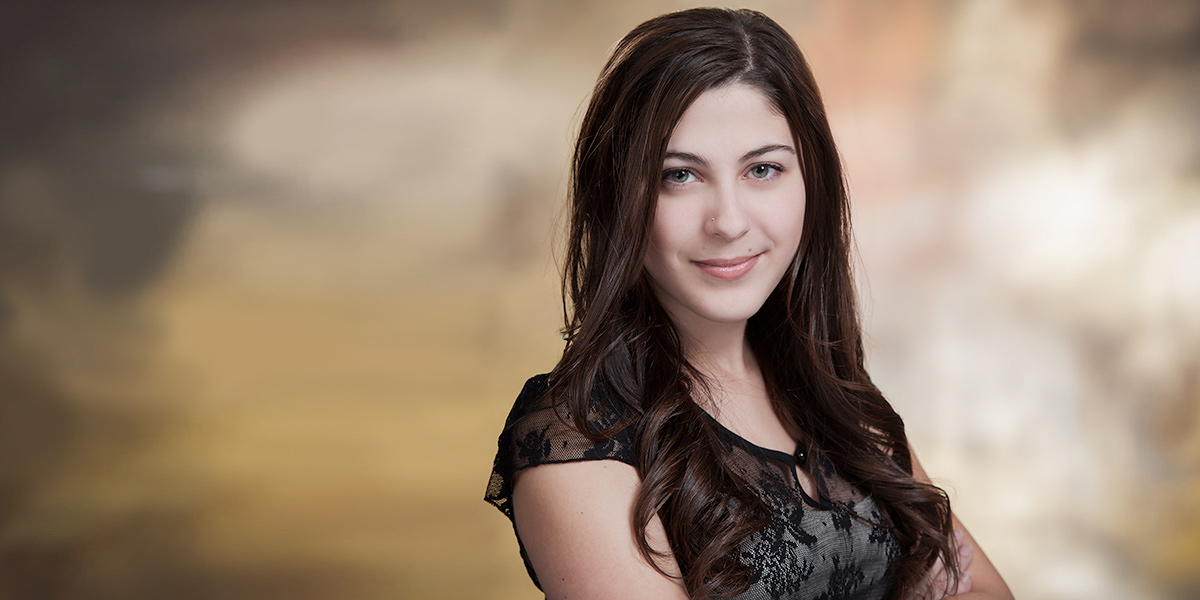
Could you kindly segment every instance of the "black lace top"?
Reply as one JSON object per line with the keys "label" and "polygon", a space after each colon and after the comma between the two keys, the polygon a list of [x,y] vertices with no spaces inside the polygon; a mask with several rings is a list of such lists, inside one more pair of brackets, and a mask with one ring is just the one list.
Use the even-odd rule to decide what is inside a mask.
{"label": "black lace top", "polygon": [[[819,465],[830,497],[815,501],[802,490],[795,468],[813,468],[790,454],[756,446],[709,418],[711,422],[775,514],[769,524],[743,541],[738,558],[752,570],[751,588],[735,598],[742,600],[799,600],[876,599],[887,597],[891,580],[889,567],[902,551],[892,532],[880,525],[885,519],[873,501],[836,474],[831,464]],[[547,375],[529,378],[510,413],[502,433],[485,499],[513,519],[512,488],[513,475],[522,468],[543,464],[593,460],[615,460],[636,466],[634,447],[637,432],[631,427],[597,444],[562,422],[554,410],[538,403],[548,387]],[[618,416],[600,389],[590,401],[589,422],[603,428],[612,424]],[[518,535],[521,554],[533,583],[541,587]]]}

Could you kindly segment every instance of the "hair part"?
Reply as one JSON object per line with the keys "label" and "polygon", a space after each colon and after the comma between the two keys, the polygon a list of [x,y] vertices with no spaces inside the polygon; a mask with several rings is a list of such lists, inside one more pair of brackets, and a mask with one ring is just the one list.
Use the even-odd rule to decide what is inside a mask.
{"label": "hair part", "polygon": [[[641,482],[632,522],[642,555],[662,572],[646,537],[646,526],[659,515],[688,593],[695,598],[725,597],[747,589],[750,572],[736,557],[739,542],[771,519],[766,505],[734,466],[694,398],[708,397],[708,381],[684,356],[680,334],[652,291],[643,266],[656,204],[662,165],[672,131],[690,104],[705,91],[736,83],[758,88],[789,124],[799,154],[807,201],[799,249],[784,277],[747,326],[747,337],[759,362],[777,415],[811,458],[830,461],[841,475],[877,500],[904,552],[893,564],[894,594],[913,589],[938,556],[955,572],[949,500],[941,489],[915,481],[903,423],[866,373],[851,267],[849,204],[841,163],[813,75],[794,40],[774,21],[752,10],[694,9],[661,15],[636,27],[618,43],[602,71],[586,110],[573,156],[569,204],[571,219],[562,282],[566,348],[552,375],[551,399],[568,404],[576,429],[598,441],[616,431],[594,432],[587,425],[587,400],[594,386],[603,382],[629,418],[617,426],[639,428],[637,455]],[[825,494],[822,476],[813,472],[819,492]]]}

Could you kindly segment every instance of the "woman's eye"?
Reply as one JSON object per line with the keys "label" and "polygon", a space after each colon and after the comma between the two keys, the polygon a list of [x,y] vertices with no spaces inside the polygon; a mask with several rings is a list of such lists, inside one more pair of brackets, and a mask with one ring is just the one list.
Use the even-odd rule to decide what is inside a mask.
{"label": "woman's eye", "polygon": [[684,169],[672,169],[674,170],[669,170],[664,173],[664,180],[673,184],[683,184],[694,180],[694,176],[691,171]]}
{"label": "woman's eye", "polygon": [[749,173],[751,177],[758,179],[767,179],[780,169],[774,165],[766,164],[759,164],[752,167]]}

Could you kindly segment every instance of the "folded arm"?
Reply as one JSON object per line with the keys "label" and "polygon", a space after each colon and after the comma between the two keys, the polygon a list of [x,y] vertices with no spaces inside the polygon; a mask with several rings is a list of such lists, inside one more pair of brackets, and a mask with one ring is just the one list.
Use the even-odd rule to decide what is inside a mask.
{"label": "folded arm", "polygon": [[[1013,596],[1006,583],[966,528],[952,512],[953,529],[963,532],[960,546],[970,548],[966,562],[968,568],[964,574],[960,574],[960,578],[967,577],[959,586],[960,593],[952,597],[963,600],[1013,600]],[[913,473],[916,479],[925,483],[932,483],[918,460],[910,445],[910,453],[912,457]]]}

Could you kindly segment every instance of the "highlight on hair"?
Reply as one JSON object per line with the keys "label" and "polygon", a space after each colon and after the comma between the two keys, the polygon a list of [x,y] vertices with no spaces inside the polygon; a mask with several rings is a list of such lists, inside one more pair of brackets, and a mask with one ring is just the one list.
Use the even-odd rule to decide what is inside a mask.
{"label": "highlight on hair", "polygon": [[[892,595],[913,589],[939,556],[953,576],[957,562],[951,547],[951,509],[944,491],[915,480],[903,422],[867,376],[851,270],[848,197],[840,161],[814,77],[794,40],[770,18],[751,10],[692,9],[659,16],[636,27],[616,45],[599,78],[582,121],[572,165],[569,205],[570,227],[562,282],[566,348],[551,376],[550,399],[567,404],[576,430],[598,441],[616,431],[594,432],[586,424],[587,400],[594,385],[603,382],[628,419],[617,427],[636,427],[640,434],[637,456],[641,482],[632,523],[643,556],[662,571],[646,536],[647,523],[659,515],[686,588],[692,598],[726,597],[747,589],[749,572],[737,559],[738,543],[770,520],[766,505],[732,465],[697,400],[709,392],[704,376],[685,359],[679,333],[652,291],[643,266],[668,140],[685,110],[702,92],[734,83],[752,86],[764,94],[789,124],[800,154],[807,199],[801,244],[788,272],[747,326],[747,337],[762,369],[776,414],[810,457],[828,460],[842,476],[878,501],[905,553],[892,565]],[[812,473],[820,495],[826,496],[820,473]]]}

